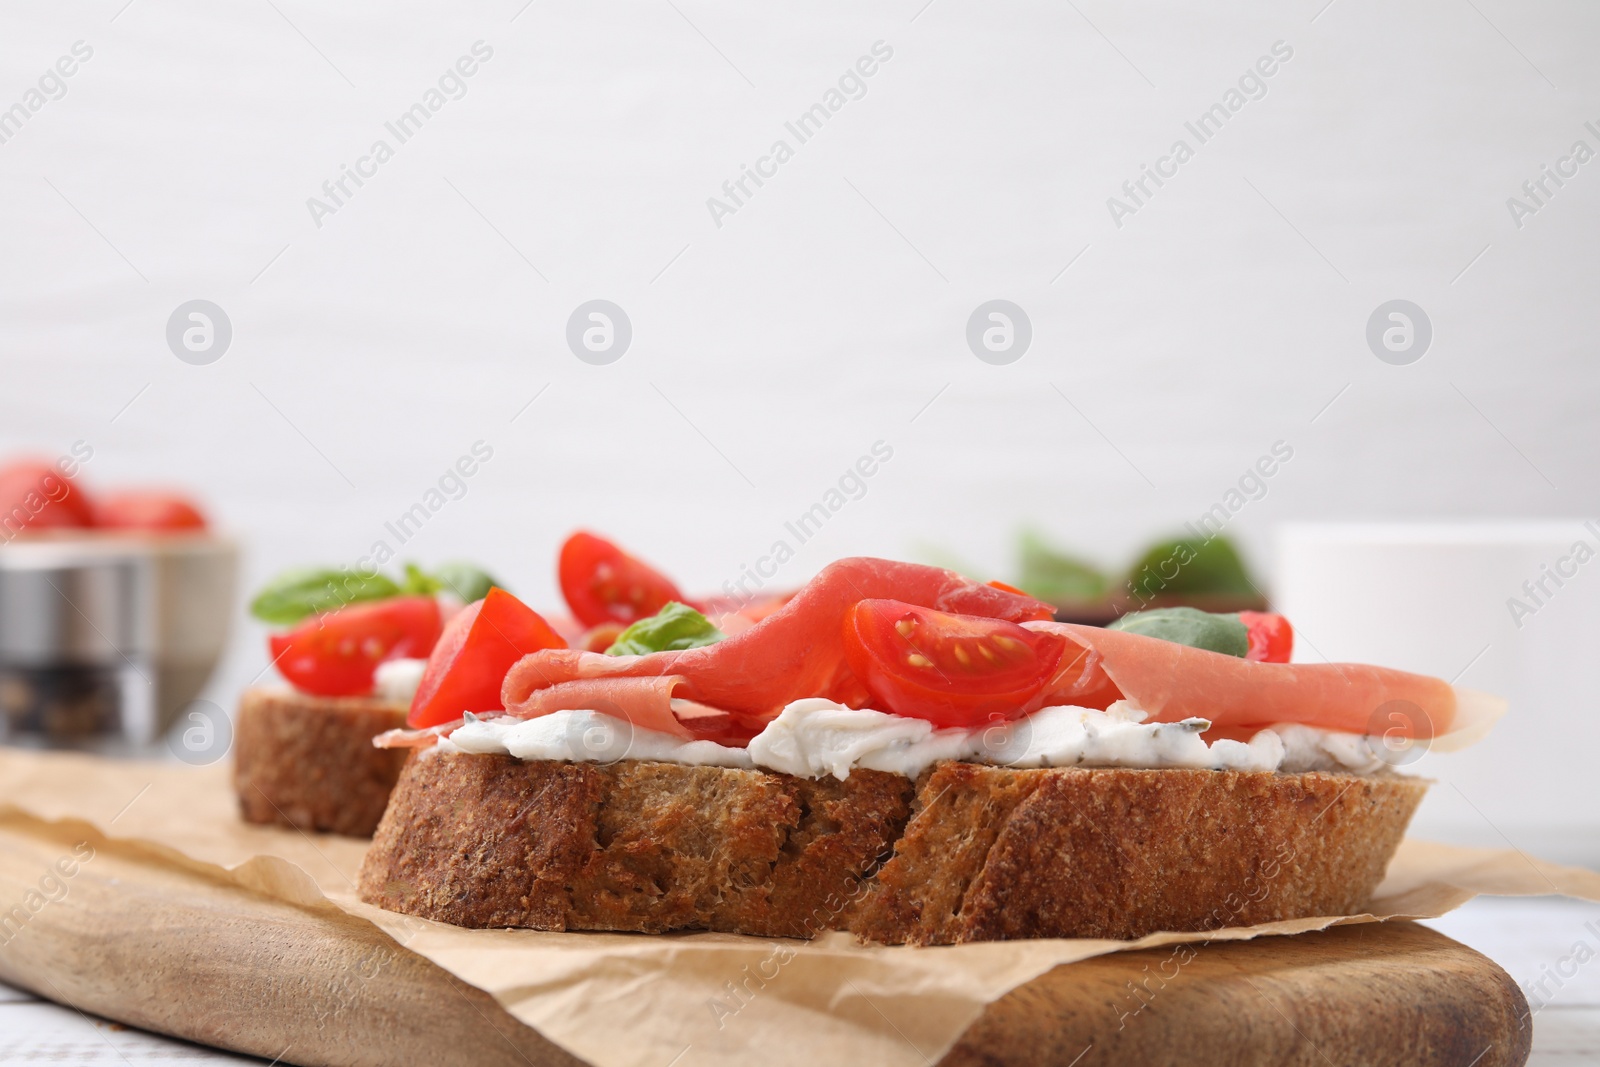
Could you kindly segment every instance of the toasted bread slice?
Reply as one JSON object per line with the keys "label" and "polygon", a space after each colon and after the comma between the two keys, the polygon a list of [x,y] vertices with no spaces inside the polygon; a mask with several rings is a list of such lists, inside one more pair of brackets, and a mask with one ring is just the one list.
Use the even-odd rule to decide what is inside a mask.
{"label": "toasted bread slice", "polygon": [[285,689],[251,688],[242,695],[235,728],[234,781],[244,820],[354,836],[371,836],[378,825],[406,758],[403,750],[376,750],[371,741],[379,732],[404,727],[407,707],[376,697],[317,697]]}
{"label": "toasted bread slice", "polygon": [[1297,917],[1351,913],[1370,898],[1427,784],[1400,776],[1107,769],[1020,770],[957,762],[939,763],[915,782],[897,775],[858,769],[846,781],[645,761],[605,765],[518,760],[507,756],[436,753],[414,756],[407,765],[360,874],[361,899],[381,907],[464,926],[660,932],[692,928],[797,938],[843,928],[873,942],[929,944],[1037,937],[1135,938],[1158,930],[1193,931]]}

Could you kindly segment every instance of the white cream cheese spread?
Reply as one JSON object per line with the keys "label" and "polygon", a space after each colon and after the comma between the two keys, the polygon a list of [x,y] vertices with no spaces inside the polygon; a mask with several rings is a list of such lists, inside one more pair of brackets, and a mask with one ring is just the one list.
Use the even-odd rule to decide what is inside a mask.
{"label": "white cream cheese spread", "polygon": [[914,776],[941,759],[958,759],[1021,768],[1093,766],[1251,770],[1274,771],[1284,757],[1284,744],[1272,731],[1263,731],[1249,743],[1220,741],[1208,745],[1200,735],[1211,724],[1198,718],[1175,723],[1144,723],[1144,714],[1124,700],[1105,711],[1063,706],[1045,708],[1023,719],[970,729],[936,729],[927,721],[866,710],[851,710],[830,701],[813,699],[792,702],[749,746],[758,766],[806,777],[830,774],[843,779],[853,766]]}
{"label": "white cream cheese spread", "polygon": [[822,698],[793,701],[743,750],[708,741],[687,741],[591,710],[562,711],[534,719],[468,717],[467,723],[440,743],[437,750],[510,755],[518,758],[602,763],[633,759],[770,770],[814,779],[828,774],[843,780],[857,767],[915,777],[938,760],[956,759],[1019,768],[1066,767],[1184,768],[1250,771],[1346,770],[1367,774],[1386,766],[1367,737],[1287,724],[1260,731],[1248,742],[1220,740],[1208,744],[1201,735],[1211,724],[1202,718],[1172,723],[1146,723],[1146,714],[1125,700],[1104,711],[1063,706],[1045,708],[1023,719],[972,729],[938,729],[924,720],[843,706]]}
{"label": "white cream cheese spread", "polygon": [[506,717],[483,720],[469,713],[466,722],[435,746],[440,752],[456,751],[479,754],[506,754],[525,760],[611,763],[623,758],[750,769],[754,766],[749,751],[708,741],[686,741],[666,733],[633,726],[630,722],[592,710],[571,710],[527,720]]}
{"label": "white cream cheese spread", "polygon": [[373,693],[385,700],[409,706],[419,686],[428,661],[424,659],[400,658],[380,663],[376,670]]}

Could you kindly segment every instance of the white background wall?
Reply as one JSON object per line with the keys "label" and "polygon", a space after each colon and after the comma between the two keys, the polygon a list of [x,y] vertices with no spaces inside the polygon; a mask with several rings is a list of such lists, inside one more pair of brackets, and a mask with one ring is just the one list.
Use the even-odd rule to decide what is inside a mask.
{"label": "white background wall", "polygon": [[[1016,527],[1031,522],[1109,562],[1211,505],[1278,439],[1295,455],[1230,527],[1267,567],[1272,523],[1286,519],[1600,514],[1594,343],[1600,162],[1592,162],[1518,229],[1505,200],[1600,122],[1600,8],[1579,2],[1231,3],[1203,18],[1190,3],[933,3],[758,5],[682,0],[595,5],[546,0],[441,5],[37,1],[0,13],[0,109],[11,104],[80,39],[95,54],[0,150],[0,450],[56,452],[91,441],[90,486],[163,480],[194,486],[249,549],[247,584],[291,563],[359,557],[477,439],[495,456],[405,550],[426,562],[461,555],[485,561],[535,603],[551,600],[554,547],[579,523],[612,533],[698,589],[716,587],[759,554],[877,439],[895,456],[779,577],[796,582],[839,553],[913,554],[929,543],[1003,573]],[[349,203],[317,228],[305,204],[480,39],[494,57]],[[736,214],[716,227],[705,203],[881,39],[894,58]],[[1116,227],[1105,201],[1158,156],[1280,39],[1294,55],[1145,207]],[[568,313],[595,296],[617,301],[633,319],[633,347],[610,367],[580,363],[563,342]],[[1020,303],[1034,323],[1033,348],[1009,367],[981,364],[963,342],[968,314],[995,296]],[[1382,364],[1364,344],[1367,315],[1396,296],[1420,303],[1434,323],[1433,348],[1412,366]],[[218,302],[234,323],[232,348],[208,367],[180,363],[163,340],[172,309],[195,297]],[[266,661],[259,628],[244,622],[213,694],[225,703]],[[1551,807],[1583,799],[1575,765]],[[1533,802],[1499,812],[1508,822],[1537,816]]]}

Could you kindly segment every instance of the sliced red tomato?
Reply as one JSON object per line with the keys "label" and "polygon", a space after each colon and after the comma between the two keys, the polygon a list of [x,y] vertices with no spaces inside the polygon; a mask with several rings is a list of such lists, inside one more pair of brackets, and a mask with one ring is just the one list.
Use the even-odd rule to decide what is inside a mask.
{"label": "sliced red tomato", "polygon": [[440,637],[442,626],[438,604],[432,597],[410,596],[349,605],[311,618],[285,633],[272,635],[269,644],[278,670],[297,688],[308,693],[325,696],[363,695],[372,691],[377,665],[390,659],[426,657]]}
{"label": "sliced red tomato", "polygon": [[501,687],[509,668],[524,656],[539,649],[565,649],[568,644],[535,612],[503,589],[491,588],[485,598],[466,607],[450,621],[429,659],[408,715],[408,725],[418,729],[458,720],[464,712],[502,711]]}
{"label": "sliced red tomato", "polygon": [[101,495],[95,506],[95,524],[101,527],[155,531],[201,530],[208,526],[204,516],[192,501],[180,494],[160,491],[136,490]]}
{"label": "sliced red tomato", "polygon": [[1021,596],[1027,596],[1029,595],[1019,588],[1003,581],[996,579],[985,583],[994,588]]}
{"label": "sliced red tomato", "polygon": [[25,529],[39,530],[84,527],[93,524],[93,508],[87,495],[53,465],[38,461],[25,460],[6,464],[0,470],[0,537],[9,537]]}
{"label": "sliced red tomato", "polygon": [[687,601],[672,581],[644,562],[626,553],[612,542],[580,530],[563,543],[559,558],[559,582],[565,599],[578,620],[590,628],[611,620],[627,624],[655,614],[669,601]]}
{"label": "sliced red tomato", "polygon": [[1055,672],[1068,643],[1059,635],[1035,632],[1005,620],[946,613],[893,600],[869,599],[856,603],[843,622],[845,658],[884,711],[925,719],[941,727],[981,725],[994,720],[1014,718],[1034,709],[1031,704]]}
{"label": "sliced red tomato", "polygon": [[1247,628],[1249,643],[1246,659],[1260,662],[1289,663],[1292,655],[1294,637],[1292,627],[1282,614],[1247,611],[1240,611],[1238,616]]}

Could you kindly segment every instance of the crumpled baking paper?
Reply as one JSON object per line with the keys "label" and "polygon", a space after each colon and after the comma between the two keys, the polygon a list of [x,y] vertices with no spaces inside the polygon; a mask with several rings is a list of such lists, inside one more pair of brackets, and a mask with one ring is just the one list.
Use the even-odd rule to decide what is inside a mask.
{"label": "crumpled baking paper", "polygon": [[1055,967],[1101,954],[1184,942],[1249,939],[1394,918],[1429,918],[1444,914],[1480,893],[1511,895],[1559,894],[1600,901],[1600,874],[1536,861],[1516,851],[1473,850],[1406,840],[1366,914],[1303,919],[1193,934],[1155,934],[1134,942],[1065,939],[984,943],[930,948],[866,946],[837,931],[808,942],[709,933],[650,935],[464,929],[383,911],[359,902],[354,888],[366,841],[248,825],[239,820],[226,764],[203,768],[105,761],[80,755],[0,750],[0,813],[46,821],[79,820],[108,838],[146,843],[163,862],[211,871],[256,892],[301,904],[332,903],[492,996],[517,1018],[569,1052],[603,1067],[662,1067],[668,1063],[743,1064],[756,1054],[769,1067],[810,1065],[835,1059],[919,1067],[940,1058],[991,1003]]}

